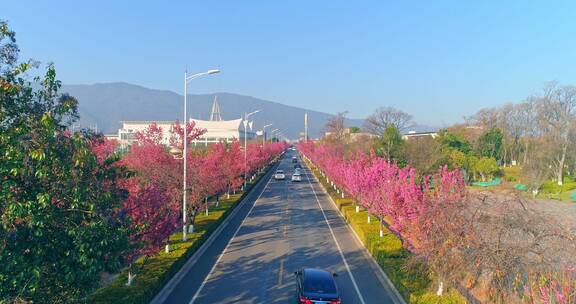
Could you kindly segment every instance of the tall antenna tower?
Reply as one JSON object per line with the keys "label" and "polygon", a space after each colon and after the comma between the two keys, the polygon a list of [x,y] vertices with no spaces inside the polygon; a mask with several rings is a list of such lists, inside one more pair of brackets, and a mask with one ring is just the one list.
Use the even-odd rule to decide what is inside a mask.
{"label": "tall antenna tower", "polygon": [[222,120],[220,112],[220,107],[217,98],[217,96],[215,96],[213,102],[211,114],[210,121],[220,121]]}

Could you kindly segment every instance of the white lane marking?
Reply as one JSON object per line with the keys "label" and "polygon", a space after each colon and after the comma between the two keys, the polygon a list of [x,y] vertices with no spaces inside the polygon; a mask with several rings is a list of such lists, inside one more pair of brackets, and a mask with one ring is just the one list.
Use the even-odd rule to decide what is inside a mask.
{"label": "white lane marking", "polygon": [[281,259],[280,263],[280,267],[278,273],[278,286],[281,286],[283,281],[284,265],[284,259]]}
{"label": "white lane marking", "polygon": [[[352,229],[347,223],[347,230],[352,233],[357,244],[363,251],[365,256],[370,262],[372,264],[372,268],[376,271],[380,273],[381,277],[377,275],[378,279],[385,289],[388,288],[393,295],[392,300],[395,303],[403,304],[407,304],[406,302],[388,276],[378,264],[375,260],[373,256],[368,251],[364,244],[354,229]],[[326,190],[321,186],[322,190],[326,195],[335,207],[338,208],[336,203]],[[338,212],[339,217],[345,222],[347,221],[343,214],[339,210]],[[311,174],[318,183],[320,182],[313,174]]]}
{"label": "white lane marking", "polygon": [[355,290],[358,296],[361,303],[365,304],[364,299],[359,289],[355,279],[353,275],[341,248],[337,240],[329,222],[328,221],[325,213],[320,203],[316,192],[313,187],[310,179],[307,172],[305,174],[308,182],[313,192],[319,207],[323,215],[325,221],[328,227],[341,257],[345,265],[347,271],[352,281]]}
{"label": "white lane marking", "polygon": [[268,181],[262,191],[257,198],[254,203],[249,210],[247,214],[238,227],[232,237],[227,244],[223,251],[219,256],[217,260],[212,267],[208,275],[204,279],[202,283],[198,289],[189,303],[191,304],[195,302],[202,290],[214,271],[216,267],[219,263],[221,259],[227,251],[229,246],[232,242],[238,233],[240,229],[243,225],[245,220],[249,217],[253,209],[262,195],[266,190],[268,186],[273,179],[273,175],[271,175]]}

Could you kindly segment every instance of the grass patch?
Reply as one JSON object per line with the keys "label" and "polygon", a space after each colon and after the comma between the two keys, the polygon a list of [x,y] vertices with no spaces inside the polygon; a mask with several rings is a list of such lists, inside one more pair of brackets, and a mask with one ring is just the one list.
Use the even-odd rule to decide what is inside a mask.
{"label": "grass patch", "polygon": [[576,180],[569,176],[564,177],[564,182],[562,186],[558,185],[556,180],[552,180],[548,181],[543,184],[537,197],[544,199],[550,199],[570,202],[574,201],[571,198],[572,192],[576,190]]}
{"label": "grass patch", "polygon": [[230,199],[221,199],[218,207],[212,206],[208,215],[203,212],[197,216],[194,226],[196,232],[188,234],[188,241],[182,241],[182,232],[176,232],[170,236],[170,253],[162,251],[145,259],[141,258],[135,262],[136,276],[131,286],[126,286],[128,271],[124,270],[112,283],[97,290],[87,299],[89,303],[149,303],[172,277],[208,238],[211,234],[253,187],[265,173],[247,185],[247,192],[230,195]]}
{"label": "grass patch", "polygon": [[566,176],[564,179],[564,182],[562,186],[558,185],[556,180],[551,180],[546,182],[542,184],[542,186],[540,190],[541,193],[560,193],[570,191],[576,189],[576,181],[570,177]]}
{"label": "grass patch", "polygon": [[371,223],[367,223],[368,213],[364,210],[356,212],[353,200],[349,198],[343,198],[321,177],[319,172],[312,164],[308,165],[332,198],[349,224],[354,230],[367,249],[395,286],[402,296],[408,303],[427,304],[466,304],[465,298],[454,289],[448,289],[441,298],[432,291],[432,281],[428,274],[425,265],[416,265],[411,258],[412,253],[404,248],[400,239],[383,226],[383,237],[379,236],[380,225],[376,217],[371,216]]}
{"label": "grass patch", "polygon": [[517,182],[521,181],[521,167],[519,166],[513,166],[511,167],[501,167],[500,169],[503,174],[503,178],[505,181],[512,182]]}

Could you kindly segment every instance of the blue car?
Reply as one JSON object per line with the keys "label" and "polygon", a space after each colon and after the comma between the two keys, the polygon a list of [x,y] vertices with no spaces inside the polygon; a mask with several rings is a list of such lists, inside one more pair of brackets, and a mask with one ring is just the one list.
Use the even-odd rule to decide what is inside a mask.
{"label": "blue car", "polygon": [[304,268],[295,272],[297,283],[297,299],[299,304],[341,304],[341,301],[336,283],[334,278],[338,275],[325,270],[310,268]]}

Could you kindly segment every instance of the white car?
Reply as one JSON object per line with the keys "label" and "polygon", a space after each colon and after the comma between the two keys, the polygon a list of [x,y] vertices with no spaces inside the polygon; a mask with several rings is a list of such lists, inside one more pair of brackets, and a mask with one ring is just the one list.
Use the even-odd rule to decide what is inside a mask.
{"label": "white car", "polygon": [[302,172],[301,173],[301,168],[295,168],[294,172],[295,170],[295,174],[299,174],[299,176]]}
{"label": "white car", "polygon": [[295,172],[292,176],[291,180],[294,182],[300,182],[302,180],[301,177],[301,176],[300,172]]}
{"label": "white car", "polygon": [[274,176],[275,180],[284,180],[285,178],[285,174],[283,170],[278,170],[276,171]]}

